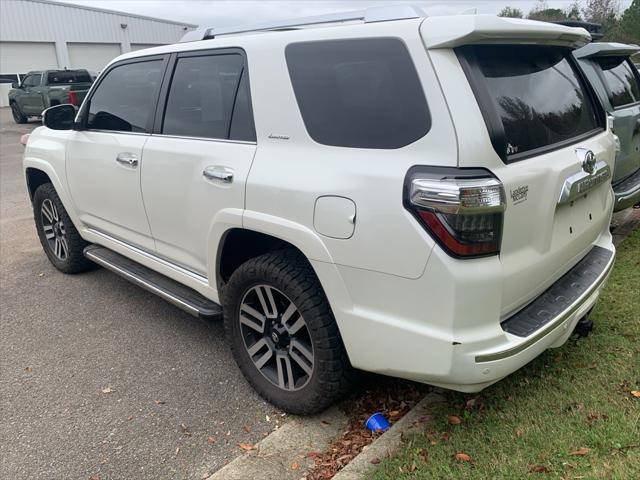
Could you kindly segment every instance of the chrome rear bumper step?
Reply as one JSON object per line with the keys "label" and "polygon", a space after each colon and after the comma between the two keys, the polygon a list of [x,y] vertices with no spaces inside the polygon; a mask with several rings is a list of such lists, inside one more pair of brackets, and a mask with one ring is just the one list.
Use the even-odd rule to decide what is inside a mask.
{"label": "chrome rear bumper step", "polygon": [[210,319],[222,317],[222,307],[194,290],[148,268],[107,248],[97,245],[88,245],[83,252],[85,257],[148,291],[156,294],[176,306],[197,317]]}

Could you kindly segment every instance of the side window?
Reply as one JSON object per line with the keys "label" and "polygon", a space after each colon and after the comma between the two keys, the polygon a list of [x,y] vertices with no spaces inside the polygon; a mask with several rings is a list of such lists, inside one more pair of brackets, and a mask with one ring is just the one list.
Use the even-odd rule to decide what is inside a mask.
{"label": "side window", "polygon": [[151,60],[117,66],[108,72],[90,99],[87,125],[89,129],[108,130],[130,132],[148,132],[149,121],[155,109],[155,103],[163,72],[163,60]]}
{"label": "side window", "polygon": [[256,136],[251,106],[247,72],[244,69],[241,79],[236,98],[233,112],[229,138],[234,140],[249,141],[256,141]]}
{"label": "side window", "polygon": [[234,124],[234,135],[244,135],[241,117],[245,114],[245,123],[249,121],[246,117],[246,111],[242,112],[241,102],[245,102],[245,111],[248,107],[248,95],[238,91],[243,70],[243,57],[238,54],[218,54],[214,55],[191,56],[178,58],[173,75],[165,110],[162,133],[169,135],[188,136],[219,139],[228,139],[230,135],[232,115],[237,96],[239,101],[236,109],[239,119]]}
{"label": "side window", "polygon": [[32,75],[28,75],[24,80],[23,84],[28,87],[30,87],[39,86],[41,82],[41,74],[34,74]]}
{"label": "side window", "polygon": [[285,51],[287,64],[292,84],[301,114],[308,133],[316,142],[327,145],[360,148],[390,149],[403,147],[423,137],[430,129],[430,116],[425,96],[416,70],[405,44],[397,38],[367,38],[296,43],[288,45]]}

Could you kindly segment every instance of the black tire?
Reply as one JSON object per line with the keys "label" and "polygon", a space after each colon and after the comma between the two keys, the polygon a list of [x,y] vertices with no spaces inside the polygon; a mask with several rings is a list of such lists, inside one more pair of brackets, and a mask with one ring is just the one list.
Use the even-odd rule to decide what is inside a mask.
{"label": "black tire", "polygon": [[[304,256],[294,250],[279,250],[249,260],[235,271],[224,288],[223,295],[225,331],[235,359],[244,376],[260,395],[277,407],[291,414],[307,415],[322,411],[343,397],[352,383],[353,371],[345,351],[336,322],[323,290],[312,268]],[[269,286],[294,304],[305,324],[305,334],[312,343],[313,359],[312,373],[305,376],[307,382],[297,390],[281,388],[266,377],[253,362],[246,345],[246,328],[240,324],[240,309],[245,296],[258,286]],[[256,336],[265,335],[266,340],[270,335],[257,332]]]}
{"label": "black tire", "polygon": [[[43,248],[51,263],[61,272],[70,274],[83,272],[95,268],[95,264],[83,256],[83,250],[88,244],[79,234],[66,211],[55,189],[51,183],[45,183],[36,189],[33,200],[34,218],[38,235]],[[50,216],[51,206],[55,207],[55,212],[58,219],[54,222],[57,226],[50,225],[46,215],[43,211],[43,206],[45,202]],[[59,240],[61,246],[63,237],[66,247],[61,248],[60,252],[65,251],[65,255],[57,255],[51,239],[46,237],[54,234],[53,241]]]}
{"label": "black tire", "polygon": [[10,105],[14,121],[18,124],[23,124],[27,123],[28,119],[28,117],[23,114],[19,106],[16,102],[11,102]]}

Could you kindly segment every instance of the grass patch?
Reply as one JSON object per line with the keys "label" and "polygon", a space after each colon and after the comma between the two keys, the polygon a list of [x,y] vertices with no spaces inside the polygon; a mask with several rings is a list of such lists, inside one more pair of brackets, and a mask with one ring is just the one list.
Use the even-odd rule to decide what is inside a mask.
{"label": "grass patch", "polygon": [[[382,462],[371,477],[377,480],[403,478],[491,478],[500,479],[523,478],[591,478],[640,479],[640,400],[630,393],[640,390],[640,229],[619,245],[616,264],[592,316],[596,327],[588,338],[569,340],[562,348],[547,351],[527,366],[479,394],[471,395],[449,392],[445,403],[436,409],[423,431],[405,439],[405,446],[397,455]],[[462,421],[452,426],[448,418],[452,414]]]}

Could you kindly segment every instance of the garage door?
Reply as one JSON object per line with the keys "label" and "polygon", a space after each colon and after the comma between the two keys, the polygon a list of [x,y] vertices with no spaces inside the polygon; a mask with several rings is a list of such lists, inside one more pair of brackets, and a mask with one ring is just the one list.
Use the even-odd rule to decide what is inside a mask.
{"label": "garage door", "polygon": [[131,43],[133,44],[130,44],[131,51],[135,51],[154,47],[161,46],[163,45],[161,44],[143,44],[139,43],[137,44]]}
{"label": "garage door", "polygon": [[98,72],[102,70],[110,61],[121,54],[120,44],[98,43],[68,43],[67,46],[71,68],[82,68]]}
{"label": "garage door", "polygon": [[4,74],[17,73],[25,73],[31,70],[53,69],[58,68],[58,63],[54,43],[34,42],[0,42],[0,73]]}

